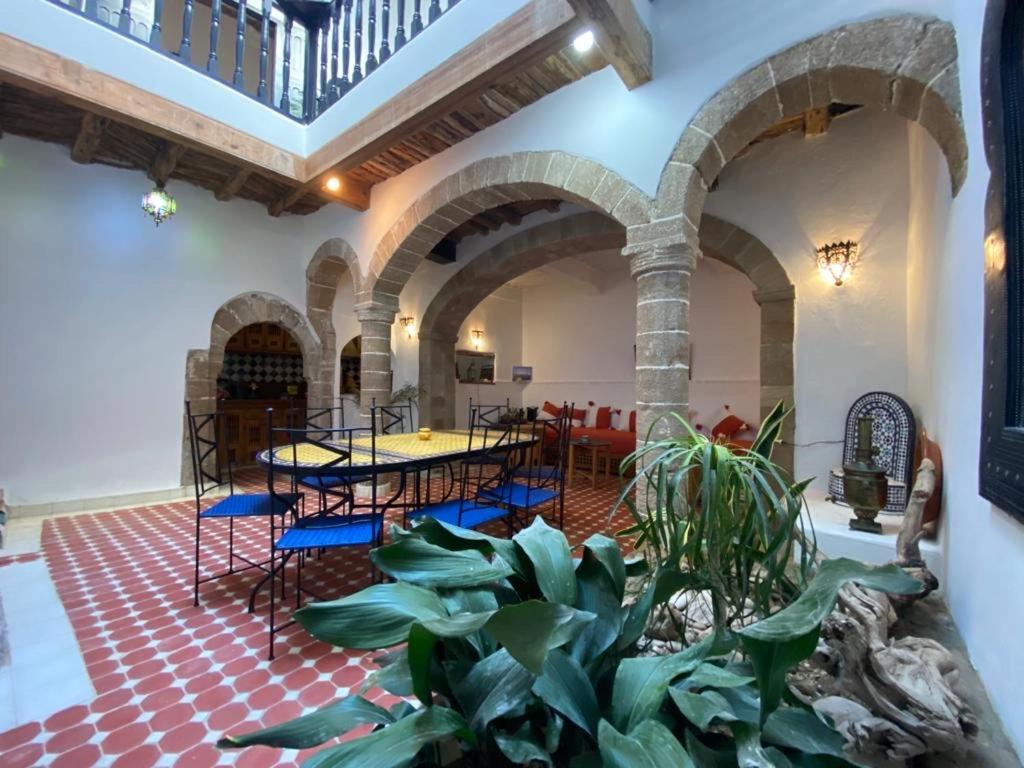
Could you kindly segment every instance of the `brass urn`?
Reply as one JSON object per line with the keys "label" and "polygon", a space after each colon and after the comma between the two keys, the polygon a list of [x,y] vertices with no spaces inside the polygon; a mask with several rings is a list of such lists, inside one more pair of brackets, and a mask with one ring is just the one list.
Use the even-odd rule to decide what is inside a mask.
{"label": "brass urn", "polygon": [[875,519],[881,509],[886,506],[888,494],[888,482],[885,470],[874,462],[875,449],[872,444],[873,418],[869,416],[860,416],[857,422],[857,440],[853,462],[843,467],[844,472],[843,485],[845,500],[853,509],[856,517],[849,521],[849,527],[854,530],[876,533],[882,533],[882,526]]}

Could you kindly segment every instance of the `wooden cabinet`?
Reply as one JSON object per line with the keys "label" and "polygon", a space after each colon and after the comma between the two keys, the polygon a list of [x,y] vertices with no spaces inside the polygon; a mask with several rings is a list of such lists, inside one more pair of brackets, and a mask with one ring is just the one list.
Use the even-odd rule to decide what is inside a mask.
{"label": "wooden cabinet", "polygon": [[298,343],[289,331],[280,326],[270,323],[257,323],[242,328],[230,338],[225,347],[227,352],[280,354],[301,355],[301,349]]}
{"label": "wooden cabinet", "polygon": [[266,412],[269,407],[274,409],[272,417],[274,427],[297,426],[304,421],[306,403],[304,398],[283,400],[227,400],[222,403],[224,414],[224,434],[221,448],[223,457],[237,468],[256,465],[255,456],[270,445]]}

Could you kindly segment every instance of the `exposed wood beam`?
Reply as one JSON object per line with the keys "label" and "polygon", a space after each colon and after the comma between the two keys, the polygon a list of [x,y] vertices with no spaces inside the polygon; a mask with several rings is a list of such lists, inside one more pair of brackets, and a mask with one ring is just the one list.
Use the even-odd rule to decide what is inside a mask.
{"label": "exposed wood beam", "polygon": [[337,192],[332,192],[325,188],[322,176],[293,188],[289,193],[275,201],[268,208],[268,213],[272,216],[279,216],[304,197],[310,194],[315,194],[325,201],[343,204],[360,211],[366,211],[369,207],[370,195],[370,185],[359,181],[349,176],[339,176],[341,185]]}
{"label": "exposed wood beam", "polygon": [[806,137],[822,135],[827,132],[831,121],[831,116],[830,107],[812,108],[804,113],[804,133]]}
{"label": "exposed wood beam", "polygon": [[251,169],[243,167],[239,169],[231,176],[227,178],[221,186],[215,193],[216,199],[220,201],[228,201],[234,198],[246,183],[252,174]]}
{"label": "exposed wood beam", "polygon": [[88,112],[83,115],[79,130],[71,149],[71,159],[77,163],[87,164],[92,162],[98,149],[109,120]]}
{"label": "exposed wood beam", "polygon": [[330,169],[341,172],[350,170],[448,114],[459,103],[509,74],[547,57],[569,44],[580,23],[565,0],[532,0],[528,4],[483,34],[432,71],[397,94],[358,123],[330,141],[306,159],[307,176],[317,176]]}
{"label": "exposed wood beam", "polygon": [[596,44],[628,89],[633,89],[651,80],[653,76],[652,46],[650,34],[637,12],[631,0],[567,0],[580,18],[586,22],[594,35]]}
{"label": "exposed wood beam", "polygon": [[159,149],[147,174],[149,178],[159,186],[163,186],[173,172],[180,158],[186,150],[186,146],[173,142],[165,141]]}

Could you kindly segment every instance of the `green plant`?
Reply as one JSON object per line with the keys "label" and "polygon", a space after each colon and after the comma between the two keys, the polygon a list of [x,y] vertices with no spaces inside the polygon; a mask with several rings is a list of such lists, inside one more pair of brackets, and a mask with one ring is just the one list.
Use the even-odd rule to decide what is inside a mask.
{"label": "green plant", "polygon": [[[298,620],[315,638],[350,649],[389,650],[379,660],[383,666],[367,683],[405,699],[388,710],[354,695],[288,723],[218,742],[224,749],[260,744],[288,748],[312,748],[367,724],[371,732],[318,752],[303,768],[392,768],[442,765],[442,745],[460,745],[462,765],[495,767],[505,765],[647,768],[657,766],[844,766],[841,737],[809,710],[782,704],[786,671],[814,650],[821,621],[831,608],[840,585],[851,578],[870,587],[905,593],[919,590],[919,584],[893,565],[878,569],[843,560],[825,562],[804,596],[770,618],[734,633],[726,629],[672,656],[637,657],[637,642],[646,626],[659,585],[653,581],[635,603],[623,605],[627,576],[631,571],[614,540],[596,534],[585,541],[576,561],[563,534],[539,519],[508,541],[426,519],[411,532],[392,528],[393,543],[372,552],[375,565],[398,581],[372,586],[350,597],[308,606],[295,613]],[[748,661],[735,662],[739,650]]]}
{"label": "green plant", "polygon": [[391,396],[391,402],[395,403],[406,402],[417,406],[420,393],[419,387],[415,384],[407,384],[400,387],[393,392]]}
{"label": "green plant", "polygon": [[653,424],[642,447],[622,461],[622,474],[636,473],[624,486],[615,508],[626,506],[635,523],[620,535],[636,536],[636,545],[649,560],[654,578],[661,578],[666,592],[657,594],[658,603],[680,590],[709,593],[716,627],[721,629],[765,616],[798,597],[806,584],[815,555],[813,528],[805,519],[803,493],[810,481],[793,483],[770,457],[787,413],[780,402],[763,422],[749,451],[735,451],[697,432],[676,413],[663,418],[682,428],[682,436],[653,441]]}

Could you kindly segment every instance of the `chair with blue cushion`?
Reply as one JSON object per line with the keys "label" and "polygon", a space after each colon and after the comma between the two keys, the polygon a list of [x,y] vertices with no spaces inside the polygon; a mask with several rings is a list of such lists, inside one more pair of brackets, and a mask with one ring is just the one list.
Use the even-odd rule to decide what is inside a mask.
{"label": "chair with blue cushion", "polygon": [[480,448],[460,462],[457,496],[433,504],[429,503],[414,508],[405,514],[406,525],[427,517],[449,524],[474,529],[496,521],[505,521],[510,535],[512,530],[512,510],[495,502],[488,494],[508,484],[510,479],[510,461],[516,454],[516,426],[508,424],[493,425],[474,410],[471,415],[468,446]]}
{"label": "chair with blue cushion", "polygon": [[[271,569],[269,578],[270,599],[269,658],[274,659],[274,640],[276,635],[294,624],[294,619],[278,626],[276,619],[278,573],[280,577],[283,598],[284,572],[290,560],[295,559],[295,608],[301,607],[304,595],[321,598],[301,585],[306,553],[351,547],[373,547],[382,545],[384,511],[374,499],[369,506],[370,512],[356,514],[352,505],[340,513],[337,507],[307,515],[299,515],[297,508],[277,526],[275,517],[271,519]],[[345,479],[363,471],[353,459],[358,453],[353,447],[354,438],[369,433],[369,429],[351,428],[275,428],[271,426],[267,482],[269,494],[287,503],[288,494],[278,491],[278,479],[282,474],[291,478],[341,477]],[[371,466],[377,461],[371,440],[371,451],[367,460]],[[310,454],[316,454],[316,466],[310,464]],[[371,563],[371,579],[376,581],[376,572]],[[272,418],[272,409],[268,409],[268,424]]]}
{"label": "chair with blue cushion", "polygon": [[[223,440],[225,433],[223,412],[216,411],[208,414],[192,414],[190,400],[185,405],[189,436],[196,505],[195,532],[194,605],[199,606],[199,585],[231,575],[254,569],[269,571],[270,561],[253,560],[235,551],[235,519],[283,516],[302,499],[301,494],[293,492],[276,495],[268,493],[236,493],[232,468]],[[201,535],[204,521],[226,520],[228,527],[228,570],[201,577]],[[204,507],[207,495],[226,488],[227,495]]]}
{"label": "chair with blue cushion", "polygon": [[564,404],[559,416],[550,420],[536,420],[532,426],[532,433],[539,442],[533,454],[537,459],[536,464],[528,458],[512,468],[510,482],[487,492],[487,498],[508,507],[513,511],[515,521],[522,526],[530,523],[529,516],[547,505],[551,504],[551,516],[559,528],[564,528],[564,497],[567,459],[571,428],[572,405]]}
{"label": "chair with blue cushion", "polygon": [[[337,475],[333,476],[319,473],[297,477],[297,485],[317,492],[320,511],[329,513],[352,503],[354,495],[352,489],[355,484],[367,481],[365,477],[343,476]],[[300,409],[287,420],[295,428],[303,424],[308,434],[326,440],[335,434],[335,430],[341,430],[336,434],[344,434],[346,427],[343,400],[338,405],[315,408]]]}

